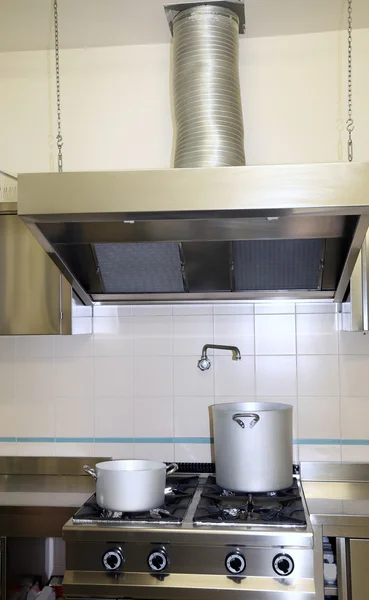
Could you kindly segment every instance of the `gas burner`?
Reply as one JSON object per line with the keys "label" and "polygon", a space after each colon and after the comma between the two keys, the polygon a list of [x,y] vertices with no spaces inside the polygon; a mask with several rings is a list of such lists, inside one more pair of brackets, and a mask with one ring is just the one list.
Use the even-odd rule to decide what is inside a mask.
{"label": "gas burner", "polygon": [[216,485],[215,477],[210,476],[205,483],[193,520],[195,525],[224,525],[232,523],[232,525],[245,525],[253,527],[275,527],[306,528],[305,514],[296,479],[290,489],[262,493],[232,492],[223,489]]}
{"label": "gas burner", "polygon": [[188,476],[174,475],[168,477],[165,492],[165,502],[163,506],[148,511],[132,513],[126,513],[101,509],[98,505],[96,499],[96,495],[94,495],[77,511],[73,517],[73,523],[83,524],[93,523],[116,524],[114,525],[134,523],[155,523],[177,525],[181,524],[191,502],[197,487],[199,478],[198,476]]}
{"label": "gas burner", "polygon": [[235,494],[236,493],[228,490],[222,490],[221,495],[225,497],[234,496]]}

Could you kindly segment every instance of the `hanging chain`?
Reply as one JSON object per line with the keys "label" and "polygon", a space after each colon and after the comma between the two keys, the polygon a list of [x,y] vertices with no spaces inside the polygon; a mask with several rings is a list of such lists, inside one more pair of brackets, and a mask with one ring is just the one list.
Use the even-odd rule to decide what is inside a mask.
{"label": "hanging chain", "polygon": [[346,123],[346,127],[348,134],[348,161],[352,163],[353,157],[353,144],[352,135],[354,128],[354,123],[352,114],[352,0],[348,0],[348,117]]}
{"label": "hanging chain", "polygon": [[61,111],[60,88],[59,56],[58,17],[58,5],[57,0],[54,0],[54,23],[55,45],[55,60],[56,82],[56,93],[57,115],[57,134],[56,139],[58,151],[58,171],[61,172],[63,171],[63,158],[62,151],[63,143],[61,131]]}

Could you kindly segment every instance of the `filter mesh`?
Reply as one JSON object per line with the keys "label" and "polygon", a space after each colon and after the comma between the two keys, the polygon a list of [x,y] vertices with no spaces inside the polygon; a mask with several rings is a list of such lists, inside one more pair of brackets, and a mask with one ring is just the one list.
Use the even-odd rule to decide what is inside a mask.
{"label": "filter mesh", "polygon": [[104,293],[125,293],[129,294],[142,293],[161,293],[180,292],[184,291],[181,269],[181,262],[178,244],[170,242],[156,243],[129,243],[95,244],[94,248],[104,287]]}
{"label": "filter mesh", "polygon": [[323,240],[319,239],[312,239],[298,240],[262,240],[240,241],[234,243],[235,285],[236,291],[263,290],[296,290],[300,289],[313,290],[320,289],[321,264]]}

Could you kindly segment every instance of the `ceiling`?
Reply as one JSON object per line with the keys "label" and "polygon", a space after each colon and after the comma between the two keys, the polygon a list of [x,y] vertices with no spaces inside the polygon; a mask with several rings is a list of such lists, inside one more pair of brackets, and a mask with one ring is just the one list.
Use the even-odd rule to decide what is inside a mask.
{"label": "ceiling", "polygon": [[[62,48],[75,48],[164,43],[168,42],[170,38],[163,8],[164,0],[59,0],[60,44]],[[275,36],[327,31],[332,31],[346,27],[345,0],[245,0],[246,12],[246,35],[250,37]],[[6,51],[39,50],[53,47],[52,15],[51,10],[53,2],[49,0],[0,0],[0,52]],[[369,28],[369,0],[353,0],[353,17],[354,27]]]}

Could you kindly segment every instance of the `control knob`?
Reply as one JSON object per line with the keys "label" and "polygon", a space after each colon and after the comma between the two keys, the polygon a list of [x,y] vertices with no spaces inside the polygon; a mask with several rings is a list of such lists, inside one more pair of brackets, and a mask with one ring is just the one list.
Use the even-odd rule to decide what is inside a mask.
{"label": "control knob", "polygon": [[234,575],[238,575],[244,571],[246,567],[246,561],[243,555],[237,552],[238,553],[232,553],[228,555],[226,559],[225,564],[227,570]]}
{"label": "control knob", "polygon": [[167,555],[164,550],[156,550],[149,555],[148,560],[148,565],[152,571],[157,572],[163,571],[167,567],[169,563]]}
{"label": "control knob", "polygon": [[107,551],[103,556],[103,564],[105,569],[109,571],[115,571],[119,569],[122,565],[124,561],[124,557],[121,550],[119,548]]}
{"label": "control knob", "polygon": [[293,572],[294,568],[294,562],[291,556],[282,553],[275,556],[273,560],[273,568],[276,573],[280,576],[288,576]]}

